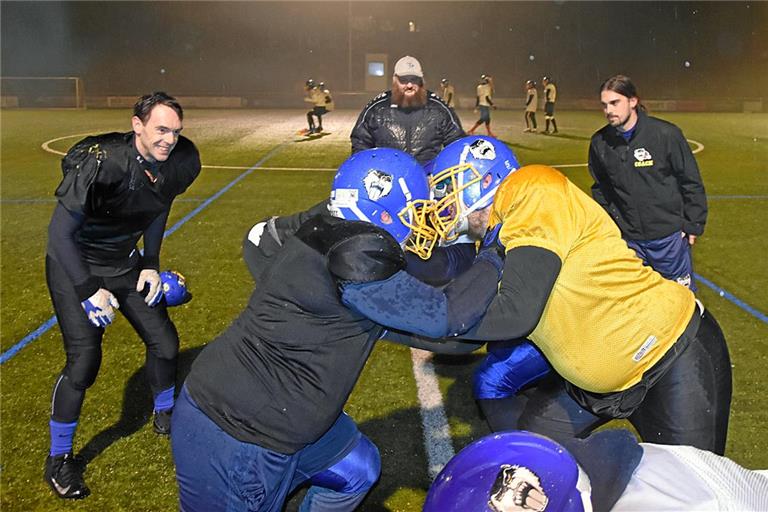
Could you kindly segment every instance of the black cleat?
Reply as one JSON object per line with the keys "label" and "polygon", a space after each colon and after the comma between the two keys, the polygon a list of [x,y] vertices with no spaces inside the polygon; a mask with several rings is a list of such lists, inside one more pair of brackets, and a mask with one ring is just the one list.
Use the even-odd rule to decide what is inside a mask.
{"label": "black cleat", "polygon": [[172,408],[160,411],[154,411],[153,428],[156,434],[167,436],[170,435],[171,427],[171,422]]}
{"label": "black cleat", "polygon": [[60,455],[47,457],[45,466],[44,479],[49,485],[58,497],[65,499],[82,499],[90,495],[90,491],[83,480],[84,463],[79,459],[75,457],[71,453]]}

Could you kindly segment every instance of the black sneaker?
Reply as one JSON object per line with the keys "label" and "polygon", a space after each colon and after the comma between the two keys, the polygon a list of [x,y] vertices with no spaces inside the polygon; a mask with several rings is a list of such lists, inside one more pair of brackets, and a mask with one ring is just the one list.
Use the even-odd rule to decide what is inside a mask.
{"label": "black sneaker", "polygon": [[153,428],[156,434],[167,436],[170,435],[171,427],[171,422],[172,408],[160,411],[154,411]]}
{"label": "black sneaker", "polygon": [[47,457],[45,466],[44,479],[49,485],[58,497],[66,499],[82,499],[90,495],[90,491],[83,479],[84,466],[81,460],[74,457],[72,453],[60,455]]}

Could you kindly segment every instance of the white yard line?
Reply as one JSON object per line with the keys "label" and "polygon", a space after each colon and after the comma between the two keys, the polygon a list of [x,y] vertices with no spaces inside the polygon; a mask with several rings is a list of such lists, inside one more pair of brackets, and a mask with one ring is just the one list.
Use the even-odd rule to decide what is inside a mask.
{"label": "white yard line", "polygon": [[[259,167],[259,170],[276,171],[306,171],[329,172],[336,172],[336,168],[305,167]],[[230,166],[208,165],[202,165],[203,168],[220,169],[227,169],[238,170],[247,169],[250,167],[238,166]]]}
{"label": "white yard line", "polygon": [[455,454],[449,424],[443,406],[443,401],[434,367],[431,361],[433,354],[428,351],[412,348],[411,355],[413,366],[413,371],[416,383],[423,427],[424,443],[428,460],[428,471],[430,479],[434,479],[442,469]]}

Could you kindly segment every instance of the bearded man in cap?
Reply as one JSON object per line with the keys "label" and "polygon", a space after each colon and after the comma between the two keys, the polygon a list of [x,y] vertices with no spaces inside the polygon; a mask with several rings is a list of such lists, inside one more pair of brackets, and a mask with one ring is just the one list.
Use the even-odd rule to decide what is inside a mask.
{"label": "bearded man in cap", "polygon": [[465,135],[458,117],[438,95],[426,89],[421,65],[417,59],[411,56],[404,56],[395,63],[391,90],[383,92],[371,100],[362,111],[351,133],[352,153],[376,147],[385,147],[398,149],[410,154],[423,165],[433,160],[443,147]]}

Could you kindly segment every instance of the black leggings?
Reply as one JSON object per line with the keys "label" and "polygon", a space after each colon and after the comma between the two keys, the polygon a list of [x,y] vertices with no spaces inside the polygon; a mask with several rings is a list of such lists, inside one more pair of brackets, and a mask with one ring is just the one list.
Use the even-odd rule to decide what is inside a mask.
{"label": "black leggings", "polygon": [[[642,402],[628,418],[645,442],[662,444],[689,445],[722,455],[725,449],[732,391],[731,364],[724,336],[714,317],[705,311],[698,330],[688,346],[675,360],[664,375],[650,388]],[[499,400],[479,400],[480,405],[492,430],[520,429],[536,432],[561,441],[575,437],[585,437],[596,428],[613,418],[600,417],[582,408],[567,392],[561,377],[551,374],[546,379],[512,397]]]}
{"label": "black leggings", "polygon": [[[66,423],[77,421],[87,389],[94,383],[100,367],[102,356],[101,346],[104,330],[96,327],[89,322],[77,297],[73,285],[59,263],[46,256],[46,279],[56,315],[63,337],[66,354],[66,363],[54,386],[51,418],[55,421]],[[121,276],[103,278],[105,288],[114,294],[120,305],[119,311],[128,319],[146,346],[146,372],[153,395],[169,388],[175,384],[179,340],[176,328],[168,316],[164,299],[152,309],[144,301],[144,294],[135,290],[140,269],[136,268]]]}

